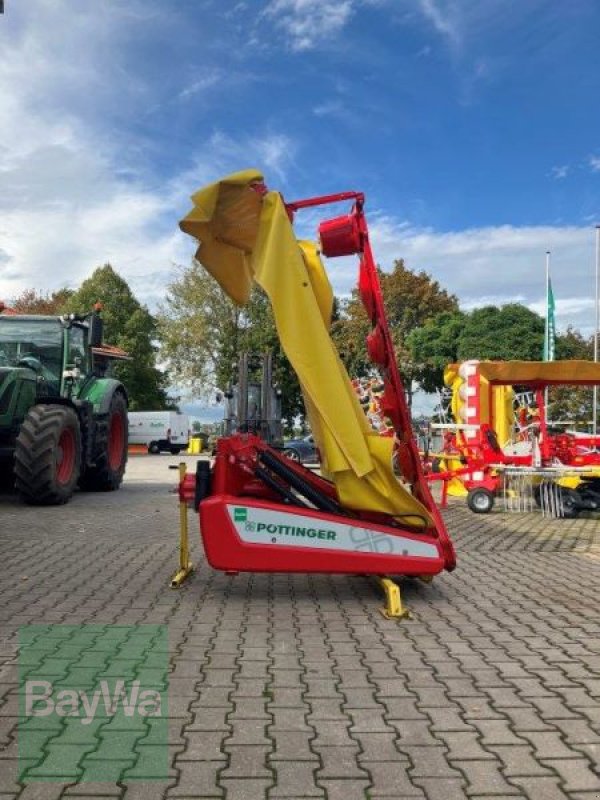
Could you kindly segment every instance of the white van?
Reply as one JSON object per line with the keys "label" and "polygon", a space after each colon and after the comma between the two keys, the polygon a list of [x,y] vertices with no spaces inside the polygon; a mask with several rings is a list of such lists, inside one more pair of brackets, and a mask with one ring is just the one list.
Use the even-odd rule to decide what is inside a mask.
{"label": "white van", "polygon": [[146,445],[149,453],[156,454],[165,451],[176,455],[188,447],[190,434],[189,427],[189,419],[187,415],[172,411],[136,411],[128,413],[129,425],[129,445]]}

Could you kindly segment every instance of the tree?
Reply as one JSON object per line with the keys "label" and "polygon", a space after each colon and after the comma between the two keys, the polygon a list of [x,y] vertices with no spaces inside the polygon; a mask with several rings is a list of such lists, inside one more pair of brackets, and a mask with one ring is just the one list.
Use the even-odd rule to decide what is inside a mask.
{"label": "tree", "polygon": [[[500,307],[489,306],[466,313],[442,313],[411,333],[407,339],[414,360],[430,370],[423,373],[432,378],[421,381],[421,388],[431,392],[443,385],[443,369],[449,363],[471,359],[510,360],[541,360],[544,330],[544,320],[521,304],[511,304]],[[583,423],[589,421],[592,413],[591,398],[591,388],[585,387],[566,386],[562,387],[551,387],[549,393],[551,419]],[[593,340],[583,336],[570,326],[565,333],[558,334],[556,340],[557,360],[570,359],[592,360],[593,356]]]}
{"label": "tree", "polygon": [[443,385],[443,371],[446,364],[472,359],[487,360],[537,360],[541,358],[544,331],[544,322],[542,318],[521,304],[508,304],[501,307],[488,306],[466,313],[458,311],[442,313],[429,320],[426,324],[411,332],[407,340],[413,361],[420,365],[419,384],[424,391],[431,392]]}
{"label": "tree", "polygon": [[461,361],[472,359],[489,360],[540,360],[542,356],[544,329],[544,322],[543,318],[523,305],[514,303],[499,307],[487,306],[473,310],[466,317],[464,328],[459,335],[457,353],[457,359]]}
{"label": "tree", "polygon": [[[424,325],[440,313],[458,311],[458,299],[446,291],[426,271],[413,272],[405,266],[404,260],[395,260],[391,273],[378,272],[393,342],[410,403],[412,399],[412,382],[430,380],[428,375],[429,367],[414,360],[412,351],[407,341],[411,331]],[[332,335],[349,372],[354,377],[366,376],[373,369],[367,355],[365,341],[371,326],[357,291],[354,290],[350,299],[342,305],[340,318],[332,327]]]}
{"label": "tree", "polygon": [[206,396],[216,387],[225,388],[232,377],[233,365],[237,360],[237,339],[240,326],[241,310],[230,301],[215,280],[210,277],[198,262],[194,261],[188,269],[180,268],[179,275],[167,287],[166,300],[160,307],[158,318],[161,343],[161,355],[169,364],[169,368],[174,380],[197,395]]}
{"label": "tree", "polygon": [[73,291],[65,287],[50,293],[48,292],[44,293],[33,288],[27,289],[23,291],[9,303],[13,310],[20,314],[55,315],[59,315],[63,313],[67,310],[69,299],[73,296]]}
{"label": "tree", "polygon": [[103,304],[104,337],[107,342],[122,348],[131,356],[130,361],[116,363],[113,369],[116,377],[123,382],[128,392],[131,410],[158,410],[174,406],[166,395],[167,375],[156,368],[157,338],[156,321],[145,306],[136,299],[126,281],[116,273],[110,264],[105,264],[93,273],[68,300],[68,310],[81,314],[88,313],[97,301]]}
{"label": "tree", "polygon": [[236,369],[240,352],[260,353],[270,350],[273,355],[273,376],[282,391],[282,414],[289,427],[297,415],[303,413],[303,403],[297,378],[281,348],[268,298],[259,287],[253,289],[249,303],[243,308],[237,307],[199,263],[194,261],[189,268],[181,270],[177,278],[169,285],[165,302],[161,308],[159,318],[163,357],[167,360],[174,379],[198,395],[205,396],[216,387],[223,389],[236,377]]}
{"label": "tree", "polygon": [[[592,419],[592,388],[579,386],[549,387],[549,416],[554,421],[567,421],[584,426]],[[593,360],[593,337],[585,338],[578,331],[569,326],[566,332],[557,336],[556,343],[556,355],[558,360],[567,359]]]}
{"label": "tree", "polygon": [[419,368],[419,385],[422,390],[431,393],[443,386],[443,373],[446,366],[456,361],[460,336],[465,326],[467,315],[460,311],[450,311],[441,313],[424,325],[411,331],[407,337],[407,345],[411,353],[412,360]]}

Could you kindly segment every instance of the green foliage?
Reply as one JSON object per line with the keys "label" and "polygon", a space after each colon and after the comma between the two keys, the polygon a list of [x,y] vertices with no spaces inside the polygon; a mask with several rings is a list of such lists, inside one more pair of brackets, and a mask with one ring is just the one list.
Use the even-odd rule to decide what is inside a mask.
{"label": "green foliage", "polygon": [[473,310],[467,315],[464,327],[459,337],[456,358],[460,361],[476,358],[482,360],[541,360],[544,334],[544,319],[523,305],[514,303],[499,307],[487,306]]}
{"label": "green foliage", "polygon": [[410,351],[413,362],[419,366],[420,386],[425,392],[433,392],[443,385],[443,373],[446,366],[457,360],[457,355],[460,336],[465,326],[467,315],[459,311],[447,311],[438,315],[424,325],[411,331],[407,337],[406,343]]}
{"label": "green foliage", "polygon": [[233,363],[237,360],[237,341],[241,312],[226,296],[214,279],[210,278],[198,262],[194,261],[188,269],[181,269],[177,278],[168,285],[165,303],[161,305],[158,320],[161,342],[161,356],[168,361],[171,374],[177,383],[190,389],[197,395],[206,396],[215,385],[224,388],[232,376]]}
{"label": "green foliage", "polygon": [[[572,422],[585,430],[592,419],[592,387],[566,386],[564,387],[550,387],[549,392],[549,415],[552,421],[567,421]],[[585,338],[570,326],[565,333],[558,336],[556,342],[556,349],[557,359],[572,359],[593,360],[593,337]]]}
{"label": "green foliage", "polygon": [[297,378],[281,348],[268,298],[258,287],[254,288],[249,303],[241,309],[234,305],[211,276],[195,261],[188,269],[182,269],[178,277],[169,285],[165,302],[161,308],[159,318],[162,346],[161,352],[169,364],[171,372],[177,382],[191,389],[195,394],[207,396],[215,385],[223,389],[235,378],[239,353],[244,352],[259,354],[269,350],[273,353],[273,368],[274,378],[282,389],[283,417],[290,423],[296,415],[303,413],[303,403]]}
{"label": "green foliage", "polygon": [[588,338],[583,337],[579,331],[569,325],[566,332],[557,336],[556,347],[557,360],[569,359],[586,360],[593,360],[593,335]]}
{"label": "green foliage", "polygon": [[418,381],[423,390],[431,392],[443,385],[443,370],[447,364],[470,359],[491,360],[540,360],[544,333],[544,320],[521,304],[508,304],[501,307],[486,306],[467,313],[456,311],[439,314],[422,326],[412,331],[406,339],[413,361],[421,366]]}
{"label": "green foliage", "polygon": [[66,312],[69,301],[73,294],[73,291],[67,288],[63,288],[50,293],[38,291],[32,287],[23,291],[9,303],[12,309],[18,313],[23,314],[50,315],[59,315]]}
{"label": "green foliage", "polygon": [[[493,360],[541,360],[544,331],[544,319],[520,304],[509,304],[501,307],[487,306],[468,313],[457,312],[440,314],[425,325],[411,332],[407,340],[414,361],[423,365],[423,378],[420,382],[422,389],[431,392],[443,385],[443,369],[447,364],[468,359]],[[591,388],[566,386],[550,388],[550,415],[553,420],[571,421],[583,425],[592,418]],[[576,359],[591,360],[593,356],[593,338],[587,339],[571,327],[565,333],[556,335],[556,359]]]}
{"label": "green foliage", "polygon": [[106,342],[122,348],[131,356],[131,361],[116,363],[113,369],[114,375],[124,383],[129,395],[131,410],[157,410],[172,407],[166,395],[167,375],[156,368],[156,347],[157,330],[156,321],[145,306],[141,305],[135,297],[126,281],[115,272],[109,263],[95,271],[68,300],[68,311],[87,314],[97,302],[103,303],[104,338]]}
{"label": "green foliage", "polygon": [[[435,379],[432,374],[432,367],[414,359],[412,350],[408,343],[409,334],[416,328],[425,325],[440,313],[458,312],[458,302],[456,297],[440,287],[439,283],[424,271],[414,273],[406,267],[403,260],[396,260],[390,273],[379,272],[385,306],[394,345],[409,398],[412,396],[412,381],[432,383]],[[365,341],[371,327],[358,293],[355,289],[350,299],[342,304],[340,318],[332,325],[332,335],[350,375],[355,378],[368,375],[373,367],[367,356]]]}
{"label": "green foliage", "polygon": [[355,289],[349,299],[340,301],[338,318],[332,322],[331,335],[350,377],[365,377],[372,369],[372,365],[367,355],[366,346],[366,339],[371,327],[365,310]]}

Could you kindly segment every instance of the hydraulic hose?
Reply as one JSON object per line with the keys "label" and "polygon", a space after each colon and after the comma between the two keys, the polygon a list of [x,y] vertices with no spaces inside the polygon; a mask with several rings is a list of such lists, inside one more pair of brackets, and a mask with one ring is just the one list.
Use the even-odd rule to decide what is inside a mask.
{"label": "hydraulic hose", "polygon": [[268,451],[262,451],[259,455],[259,460],[273,472],[281,478],[288,482],[290,486],[296,490],[320,510],[333,514],[340,515],[348,515],[348,512],[342,508],[339,504],[319,491],[309,484],[281,460]]}

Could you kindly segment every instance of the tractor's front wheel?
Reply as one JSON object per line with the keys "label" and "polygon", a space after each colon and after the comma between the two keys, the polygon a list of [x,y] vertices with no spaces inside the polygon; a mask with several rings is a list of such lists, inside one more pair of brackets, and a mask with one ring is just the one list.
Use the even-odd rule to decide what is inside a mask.
{"label": "tractor's front wheel", "polygon": [[38,505],[55,505],[67,502],[71,497],[79,479],[81,467],[81,439],[79,419],[73,410],[65,406],[48,404],[41,404],[32,407],[22,423],[15,447],[15,484],[18,492],[27,503]]}
{"label": "tractor's front wheel", "polygon": [[127,460],[128,450],[128,428],[127,405],[125,398],[121,392],[115,392],[111,401],[108,414],[97,422],[93,453],[94,466],[86,470],[80,483],[83,489],[93,491],[112,491],[118,489],[122,482]]}

